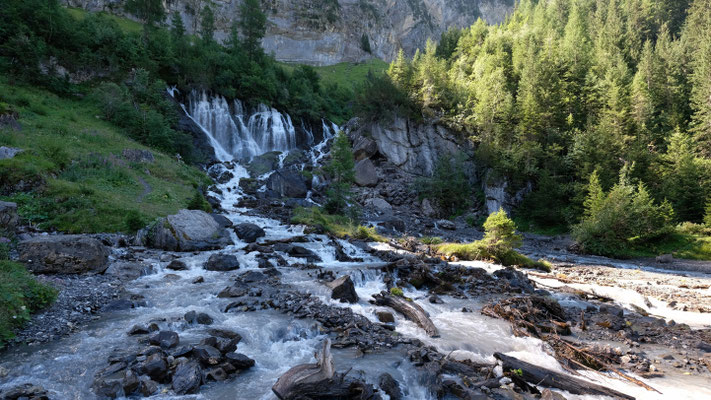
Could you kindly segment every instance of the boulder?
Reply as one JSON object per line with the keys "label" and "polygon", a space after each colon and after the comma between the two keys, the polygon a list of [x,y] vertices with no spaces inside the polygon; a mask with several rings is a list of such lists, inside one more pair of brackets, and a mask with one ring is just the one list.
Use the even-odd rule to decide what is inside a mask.
{"label": "boulder", "polygon": [[267,180],[266,187],[281,197],[305,198],[309,189],[305,182],[305,178],[299,171],[292,169],[280,169],[271,174]]}
{"label": "boulder", "polygon": [[378,382],[379,387],[389,396],[391,400],[399,400],[403,398],[402,392],[398,383],[389,373],[384,373],[380,375]]}
{"label": "boulder", "polygon": [[395,321],[393,314],[389,312],[385,311],[376,311],[376,315],[379,321],[385,323],[394,323]]}
{"label": "boulder", "polygon": [[379,179],[377,171],[373,162],[369,159],[365,159],[358,161],[355,165],[355,182],[360,186],[371,187],[377,185]]}
{"label": "boulder", "polygon": [[215,365],[219,364],[222,359],[222,355],[220,351],[214,347],[209,345],[198,345],[193,348],[193,356],[198,360],[204,365]]}
{"label": "boulder", "polygon": [[364,136],[360,136],[353,142],[353,152],[355,160],[358,161],[365,159],[370,158],[375,155],[378,151],[378,147],[376,142],[370,138]]}
{"label": "boulder", "polygon": [[19,399],[42,400],[49,400],[48,392],[42,387],[30,383],[26,383],[1,390],[0,391],[0,399],[15,400]]}
{"label": "boulder", "polygon": [[0,233],[4,232],[9,233],[14,231],[18,224],[19,219],[17,212],[17,204],[12,202],[8,202],[0,201]]}
{"label": "boulder", "polygon": [[153,274],[152,266],[138,262],[125,261],[113,262],[104,272],[104,275],[115,276],[121,280],[128,281],[134,280],[142,276]]}
{"label": "boulder", "polygon": [[189,311],[184,315],[184,319],[189,323],[192,324],[211,325],[213,322],[213,318],[209,314],[201,312],[199,313],[195,311]]}
{"label": "boulder", "polygon": [[18,154],[22,152],[24,150],[17,148],[13,148],[4,146],[0,146],[0,160],[5,159],[9,159],[14,157]]}
{"label": "boulder", "polygon": [[438,228],[448,230],[455,230],[456,228],[456,224],[452,221],[442,219],[437,221],[436,224]]}
{"label": "boulder", "polygon": [[423,199],[421,205],[421,210],[423,214],[424,215],[431,218],[436,216],[437,215],[437,211],[429,199]]}
{"label": "boulder", "polygon": [[243,223],[234,227],[235,232],[240,239],[248,243],[252,243],[256,242],[258,238],[266,236],[265,230],[255,224],[249,223]]}
{"label": "boulder", "polygon": [[155,248],[172,251],[202,251],[223,248],[232,243],[228,231],[208,213],[198,210],[183,210],[162,219],[137,233],[137,240],[139,244]]}
{"label": "boulder", "polygon": [[218,253],[210,256],[208,260],[204,265],[204,269],[211,271],[230,271],[235,270],[240,268],[239,262],[236,256],[230,254],[226,254]]}
{"label": "boulder", "polygon": [[672,254],[664,254],[656,257],[656,262],[659,263],[669,263],[673,262],[674,258]]}
{"label": "boulder", "polygon": [[107,269],[109,250],[97,239],[80,235],[49,235],[36,237],[20,242],[18,248],[21,261],[33,272],[47,274],[55,273],[70,274],[75,274],[88,272],[101,273]]}
{"label": "boulder", "polygon": [[178,259],[170,262],[166,267],[167,269],[176,271],[187,270],[189,269],[187,265],[184,261]]}
{"label": "boulder", "polygon": [[332,291],[331,299],[335,299],[340,301],[340,302],[357,303],[359,298],[355,290],[354,284],[349,275],[345,275],[330,282],[326,283],[326,286],[330,288]]}
{"label": "boulder", "polygon": [[393,207],[387,201],[378,197],[369,199],[364,203],[368,206],[373,208],[381,214],[388,214],[392,213]]}
{"label": "boulder", "polygon": [[276,169],[279,167],[279,157],[282,152],[276,151],[268,152],[258,156],[253,157],[247,165],[246,168],[250,174],[251,177],[256,178]]}
{"label": "boulder", "polygon": [[147,397],[153,394],[157,391],[158,387],[156,382],[147,377],[140,377],[139,389],[140,393],[145,397]]}
{"label": "boulder", "polygon": [[246,369],[250,368],[255,365],[255,361],[247,356],[243,354],[232,352],[234,353],[229,353],[225,355],[225,357],[229,363],[239,370]]}
{"label": "boulder", "polygon": [[164,381],[168,377],[169,373],[169,367],[165,358],[161,353],[155,353],[148,356],[141,366],[141,370],[152,379],[159,382]]}
{"label": "boulder", "polygon": [[173,375],[171,384],[174,392],[179,395],[196,393],[202,383],[202,371],[199,365],[194,361],[190,361],[190,362],[179,365],[176,369]]}

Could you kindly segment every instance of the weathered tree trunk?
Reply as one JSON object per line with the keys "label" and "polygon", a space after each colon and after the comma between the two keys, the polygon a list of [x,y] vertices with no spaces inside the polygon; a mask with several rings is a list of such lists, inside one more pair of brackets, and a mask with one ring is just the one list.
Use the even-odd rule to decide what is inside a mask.
{"label": "weathered tree trunk", "polygon": [[635,400],[635,398],[620,392],[576,378],[560,373],[536,366],[498,352],[493,355],[503,362],[503,369],[506,371],[521,371],[521,378],[526,381],[533,384],[555,388],[567,391],[573,394],[586,395],[584,394],[607,396],[624,399]]}
{"label": "weathered tree trunk", "polygon": [[318,400],[376,400],[381,398],[375,393],[372,386],[358,380],[346,379],[344,374],[336,374],[334,368],[332,357],[330,351],[331,344],[330,339],[325,339],[321,353],[316,355],[317,364],[303,364],[295,366],[282,375],[273,386],[272,390],[280,400],[303,400],[307,399]]}
{"label": "weathered tree trunk", "polygon": [[406,298],[391,295],[384,291],[379,294],[374,295],[375,304],[383,306],[387,306],[402,314],[407,318],[423,328],[430,337],[439,337],[439,333],[438,330],[427,314],[416,302],[407,300]]}

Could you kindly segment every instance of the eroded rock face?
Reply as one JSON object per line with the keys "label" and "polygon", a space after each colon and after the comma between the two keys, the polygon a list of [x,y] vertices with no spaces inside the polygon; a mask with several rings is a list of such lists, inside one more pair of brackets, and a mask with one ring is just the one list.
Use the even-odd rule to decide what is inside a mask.
{"label": "eroded rock face", "polygon": [[0,201],[0,231],[10,232],[14,231],[17,226],[19,220],[17,212],[17,205],[16,203]]}
{"label": "eroded rock face", "polygon": [[46,236],[40,236],[20,242],[19,247],[20,259],[29,269],[35,273],[54,274],[52,273],[75,274],[88,272],[101,273],[107,268],[109,250],[97,239],[80,235],[50,235]]}
{"label": "eroded rock face", "polygon": [[[513,8],[513,0],[341,0],[330,2],[319,2],[312,0],[272,0],[262,2],[262,8],[268,20],[267,31],[262,43],[266,53],[273,53],[278,60],[319,65],[327,65],[345,61],[354,62],[364,61],[374,56],[387,60],[393,59],[401,47],[411,57],[417,48],[423,48],[428,38],[436,39],[451,26],[464,27],[471,25],[480,17],[491,23],[500,23]],[[240,18],[241,0],[220,0],[212,4],[215,17],[215,38],[222,41],[228,38],[231,25]],[[179,12],[189,33],[196,33],[200,26],[200,8],[209,3],[184,0],[167,2],[168,15],[175,11]],[[93,11],[103,11],[126,14],[115,0],[63,0],[65,4]],[[361,42],[364,35],[368,38],[372,54],[364,50]]]}
{"label": "eroded rock face", "polygon": [[172,251],[198,251],[222,248],[232,243],[228,233],[224,227],[209,214],[199,210],[181,210],[177,213],[161,219],[138,233],[137,240],[141,245]]}

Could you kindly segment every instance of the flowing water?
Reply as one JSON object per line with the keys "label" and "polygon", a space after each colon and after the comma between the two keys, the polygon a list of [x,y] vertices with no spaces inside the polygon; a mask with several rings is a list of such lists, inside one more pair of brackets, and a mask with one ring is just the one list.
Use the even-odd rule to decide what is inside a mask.
{"label": "flowing water", "polygon": [[[72,336],[46,344],[29,347],[17,347],[3,354],[0,364],[10,371],[0,388],[28,382],[38,384],[55,393],[59,399],[94,399],[91,386],[95,372],[106,365],[107,357],[116,349],[127,351],[142,348],[135,337],[125,334],[132,325],[157,321],[162,329],[176,330],[180,335],[181,343],[196,343],[205,336],[204,327],[189,325],[181,318],[189,310],[206,312],[214,318],[213,328],[231,329],[243,336],[237,350],[256,360],[255,367],[224,382],[211,383],[201,387],[197,399],[275,399],[270,389],[279,376],[295,365],[313,361],[313,353],[324,337],[313,320],[298,320],[274,310],[225,313],[221,311],[232,300],[217,298],[216,294],[238,275],[257,268],[256,253],[247,253],[242,249],[247,245],[234,236],[235,244],[221,251],[238,256],[242,268],[231,272],[213,272],[202,269],[202,265],[213,252],[176,254],[190,266],[186,271],[166,270],[167,261],[160,261],[160,253],[152,251],[139,253],[157,272],[126,284],[128,290],[144,296],[148,306],[107,314]],[[441,296],[445,304],[430,304],[424,291],[405,291],[406,296],[414,298],[430,315],[442,336],[431,339],[412,322],[397,318],[396,328],[399,333],[420,339],[454,358],[493,363],[493,353],[499,351],[547,368],[563,372],[562,368],[538,339],[513,337],[509,323],[480,315],[480,302]],[[215,151],[227,160],[277,149],[287,151],[294,145],[291,118],[262,107],[247,118],[239,102],[229,105],[225,99],[208,97],[204,94],[192,94],[188,108],[191,115],[222,148]],[[350,256],[363,258],[363,262],[351,263],[337,262],[331,238],[310,233],[304,246],[318,254],[323,261],[317,265],[338,275],[351,274],[361,301],[349,306],[332,300],[328,289],[303,270],[279,267],[282,281],[320,298],[324,303],[339,307],[347,307],[376,322],[375,311],[382,309],[367,302],[372,295],[386,288],[378,268],[382,261],[345,241],[339,243]],[[417,370],[398,349],[363,355],[348,349],[333,349],[333,355],[337,370],[361,371],[368,381],[375,384],[380,373],[388,372],[402,384],[408,399],[434,399]],[[589,374],[588,379],[644,399],[690,399],[711,398],[711,387],[700,378],[671,376],[647,382],[664,393],[659,395],[615,379]],[[234,206],[242,195],[238,183],[249,173],[237,163],[232,170],[234,178],[220,187],[225,215],[235,223],[251,222],[265,228],[267,241],[303,235],[303,227],[286,225],[271,219],[246,215],[249,210]],[[313,147],[311,162],[317,163],[324,154],[325,141],[332,137],[336,129],[324,122],[325,140]],[[179,396],[163,393],[152,398],[196,398],[196,395]],[[485,263],[471,263],[473,267],[484,267],[492,271],[498,267]],[[591,396],[574,396],[564,392],[568,399],[596,399]],[[205,277],[202,284],[190,283],[198,276]],[[374,248],[385,249],[383,244],[372,244]],[[474,312],[461,312],[465,305]],[[298,261],[285,256],[289,262]]]}

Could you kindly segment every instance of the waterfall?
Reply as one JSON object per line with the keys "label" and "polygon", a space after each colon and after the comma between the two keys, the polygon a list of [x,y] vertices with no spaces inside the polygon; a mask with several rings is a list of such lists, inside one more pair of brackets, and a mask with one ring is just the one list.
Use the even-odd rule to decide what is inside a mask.
{"label": "waterfall", "polygon": [[[291,118],[288,114],[284,114],[273,108],[260,103],[255,111],[250,113],[242,102],[238,100],[230,102],[221,96],[210,96],[205,92],[199,92],[193,91],[188,97],[188,104],[184,109],[190,118],[198,124],[209,137],[214,148],[217,156],[221,161],[227,161],[235,159],[249,159],[255,156],[274,151],[287,152],[297,147],[297,133]],[[305,129],[308,133],[309,140],[313,141],[313,134]],[[172,95],[175,90],[168,90]]]}

